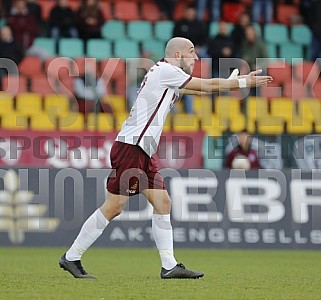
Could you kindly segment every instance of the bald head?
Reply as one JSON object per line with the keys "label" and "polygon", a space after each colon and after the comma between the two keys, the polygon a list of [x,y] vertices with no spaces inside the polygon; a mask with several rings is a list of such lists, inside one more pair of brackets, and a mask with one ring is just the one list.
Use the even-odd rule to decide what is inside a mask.
{"label": "bald head", "polygon": [[180,52],[191,47],[194,47],[193,43],[189,40],[185,38],[180,37],[176,37],[171,39],[170,39],[167,44],[165,50],[165,57],[168,58],[175,58],[175,55],[179,50]]}

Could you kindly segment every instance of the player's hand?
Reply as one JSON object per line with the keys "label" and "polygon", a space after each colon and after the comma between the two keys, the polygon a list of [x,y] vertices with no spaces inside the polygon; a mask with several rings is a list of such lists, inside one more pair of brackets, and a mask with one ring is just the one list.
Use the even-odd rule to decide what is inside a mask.
{"label": "player's hand", "polygon": [[243,78],[245,78],[246,79],[247,87],[255,87],[267,84],[268,83],[273,81],[273,78],[270,76],[258,76],[262,71],[262,69],[258,69],[260,70],[253,71],[248,74],[249,75],[242,76],[238,76],[238,79]]}

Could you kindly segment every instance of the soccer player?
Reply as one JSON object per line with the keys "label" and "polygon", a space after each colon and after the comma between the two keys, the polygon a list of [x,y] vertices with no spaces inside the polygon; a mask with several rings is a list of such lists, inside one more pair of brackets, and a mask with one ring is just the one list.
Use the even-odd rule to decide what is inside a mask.
{"label": "soccer player", "polygon": [[108,192],[106,202],[92,214],[83,225],[79,234],[70,248],[60,259],[59,263],[60,267],[69,272],[76,278],[96,278],[84,270],[81,264],[81,258],[83,254],[96,240],[112,220],[121,213],[130,196],[141,193],[146,197],[153,207],[152,230],[155,242],[159,252],[162,266],[160,275],[162,279],[177,278],[199,278],[204,276],[203,272],[189,270],[182,264],[176,261],[173,251],[173,234],[170,220],[171,200],[165,188],[164,182],[154,158],[166,117],[172,107],[179,96],[179,92],[197,94],[239,89],[243,87],[252,87],[262,85],[272,80],[271,76],[257,76],[261,70],[252,72],[247,75],[225,79],[206,79],[196,78],[191,76],[197,56],[192,42],[188,39],[176,37],[168,41],[165,51],[165,58],[155,64],[146,75],[142,83],[135,102],[128,118],[124,123],[112,147],[110,155],[111,165],[113,170],[107,181],[107,188]]}

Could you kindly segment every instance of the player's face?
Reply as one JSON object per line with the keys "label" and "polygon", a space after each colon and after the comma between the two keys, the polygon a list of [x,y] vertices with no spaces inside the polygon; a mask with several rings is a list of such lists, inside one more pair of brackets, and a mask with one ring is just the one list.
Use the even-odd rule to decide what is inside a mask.
{"label": "player's face", "polygon": [[191,75],[193,71],[195,62],[198,58],[197,53],[196,55],[194,46],[191,46],[187,49],[181,52],[181,57],[180,66],[187,74]]}

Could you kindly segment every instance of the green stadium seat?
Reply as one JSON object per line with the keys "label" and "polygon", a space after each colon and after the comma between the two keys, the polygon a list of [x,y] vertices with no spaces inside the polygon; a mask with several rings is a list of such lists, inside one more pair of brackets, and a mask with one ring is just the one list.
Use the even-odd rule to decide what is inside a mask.
{"label": "green stadium seat", "polygon": [[277,49],[276,45],[271,43],[267,43],[266,46],[269,59],[270,58],[275,58],[279,57],[277,55]]}
{"label": "green stadium seat", "polygon": [[124,39],[120,40],[116,40],[114,46],[114,55],[115,57],[124,59],[129,58],[136,58],[140,57],[140,54],[138,42],[136,41],[131,40],[127,39]]}
{"label": "green stadium seat", "polygon": [[297,45],[292,43],[288,43],[280,45],[280,56],[281,58],[285,58],[286,62],[291,63],[289,64],[294,64],[298,63],[303,60],[297,60],[294,58],[303,58],[303,50],[301,45]]}
{"label": "green stadium seat", "polygon": [[83,57],[84,55],[84,43],[81,39],[75,38],[61,38],[59,42],[59,55],[62,56],[72,58]]}
{"label": "green stadium seat", "polygon": [[146,50],[151,53],[154,59],[157,60],[161,59],[164,55],[165,47],[165,43],[161,41],[153,39],[149,40],[147,40],[142,42],[142,49],[145,50]]}
{"label": "green stadium seat", "polygon": [[90,39],[87,43],[87,56],[90,57],[96,58],[98,60],[102,60],[111,57],[112,55],[111,43],[110,42],[106,40],[96,39]]}
{"label": "green stadium seat", "polygon": [[311,44],[312,36],[311,31],[307,25],[295,25],[291,27],[291,38],[292,42],[302,45],[306,45],[307,46]]}
{"label": "green stadium seat", "polygon": [[266,24],[264,27],[264,40],[269,43],[280,44],[289,42],[288,41],[288,35],[287,28],[285,25],[279,24]]}
{"label": "green stadium seat", "polygon": [[116,20],[112,20],[107,22],[102,26],[101,31],[103,38],[113,40],[124,39],[126,36],[125,23],[121,21]]}
{"label": "green stadium seat", "polygon": [[152,26],[150,22],[146,21],[133,21],[128,23],[127,27],[128,37],[134,40],[141,41],[147,40],[152,38],[153,34],[152,33]]}
{"label": "green stadium seat", "polygon": [[174,23],[171,21],[161,21],[155,23],[155,38],[160,39],[158,40],[166,41],[166,42],[171,38],[173,33]]}
{"label": "green stadium seat", "polygon": [[56,47],[54,39],[50,38],[45,38],[39,37],[35,39],[33,45],[34,46],[41,49],[45,50],[49,57],[53,57],[56,56]]}

